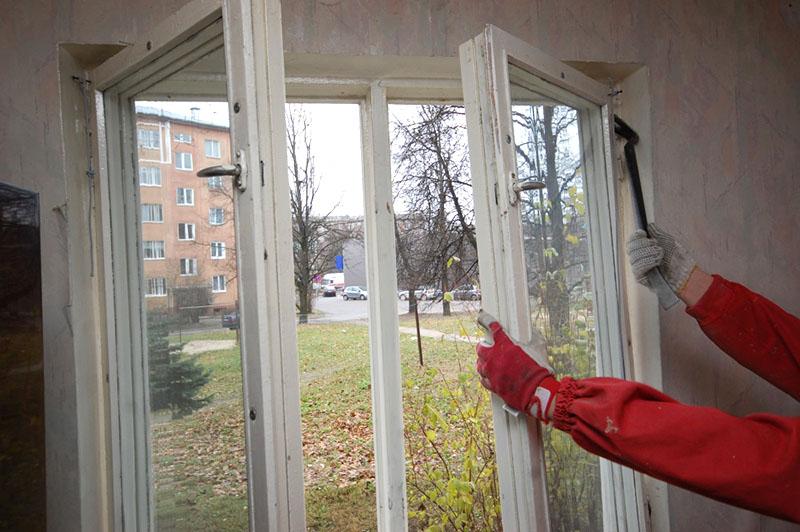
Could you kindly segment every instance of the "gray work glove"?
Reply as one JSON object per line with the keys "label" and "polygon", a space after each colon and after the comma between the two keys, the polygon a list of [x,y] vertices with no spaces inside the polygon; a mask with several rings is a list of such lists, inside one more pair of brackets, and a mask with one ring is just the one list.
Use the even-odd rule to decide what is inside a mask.
{"label": "gray work glove", "polygon": [[648,272],[652,269],[658,267],[663,277],[672,290],[677,294],[683,289],[696,263],[684,246],[671,235],[663,231],[655,223],[649,223],[648,228],[651,238],[644,230],[637,230],[629,238],[627,242],[627,251],[634,276],[639,283],[649,288],[650,284],[647,278]]}

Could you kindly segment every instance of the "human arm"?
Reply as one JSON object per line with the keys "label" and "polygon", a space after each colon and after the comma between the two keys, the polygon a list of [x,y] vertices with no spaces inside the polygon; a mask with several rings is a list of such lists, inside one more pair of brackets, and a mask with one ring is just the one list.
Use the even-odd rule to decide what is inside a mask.
{"label": "human arm", "polygon": [[[559,382],[514,343],[504,341],[488,347],[478,345],[478,368],[483,384],[502,397],[509,405],[534,415],[545,422],[553,422],[556,428],[568,432],[576,443],[588,451],[674,484],[713,498],[762,513],[800,522],[800,506],[794,501],[800,490],[800,419],[760,414],[739,419],[714,409],[687,406],[646,385],[612,378],[594,378],[575,380],[568,377]],[[530,395],[546,398],[554,393],[556,398],[543,416],[539,409],[526,406],[543,404]]]}

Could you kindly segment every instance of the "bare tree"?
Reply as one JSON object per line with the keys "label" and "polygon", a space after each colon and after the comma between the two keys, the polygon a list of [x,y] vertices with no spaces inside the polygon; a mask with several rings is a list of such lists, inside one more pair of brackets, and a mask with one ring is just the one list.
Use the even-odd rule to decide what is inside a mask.
{"label": "bare tree", "polygon": [[295,271],[294,281],[297,294],[297,306],[300,322],[305,324],[308,314],[312,313],[313,297],[313,284],[315,279],[330,269],[334,257],[342,252],[343,243],[350,238],[359,238],[361,222],[352,219],[332,216],[335,206],[323,214],[318,214],[319,202],[320,176],[316,173],[311,132],[311,118],[302,106],[289,105],[287,115],[287,142],[293,234],[293,251]]}
{"label": "bare tree", "polygon": [[[455,106],[441,105],[422,105],[413,119],[394,122],[395,165],[394,194],[395,200],[407,214],[395,220],[398,255],[399,278],[409,290],[410,313],[416,308],[415,288],[427,284],[438,284],[445,293],[457,281],[448,267],[452,257],[460,255],[466,246],[472,250],[464,255],[476,258],[476,244],[473,223],[472,195],[463,109]],[[443,313],[449,315],[449,302],[445,299]],[[474,271],[477,261],[473,261],[470,271]]]}

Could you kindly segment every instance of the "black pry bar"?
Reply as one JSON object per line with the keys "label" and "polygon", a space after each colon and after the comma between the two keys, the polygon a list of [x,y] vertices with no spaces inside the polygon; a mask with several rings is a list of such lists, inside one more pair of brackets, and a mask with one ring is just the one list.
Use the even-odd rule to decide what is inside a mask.
{"label": "black pry bar", "polygon": [[615,125],[615,133],[626,140],[624,151],[627,169],[631,180],[631,184],[638,217],[637,222],[638,227],[648,233],[648,222],[636,155],[635,147],[639,141],[639,136],[631,127],[618,116],[615,115],[614,119]]}

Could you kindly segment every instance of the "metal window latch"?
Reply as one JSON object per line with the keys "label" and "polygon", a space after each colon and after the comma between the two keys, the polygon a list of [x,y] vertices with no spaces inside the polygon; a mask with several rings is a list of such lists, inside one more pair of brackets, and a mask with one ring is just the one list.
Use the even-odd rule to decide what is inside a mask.
{"label": "metal window latch", "polygon": [[217,165],[204,168],[198,171],[196,175],[201,178],[207,178],[223,176],[229,176],[233,178],[233,181],[238,190],[242,192],[246,189],[246,182],[245,178],[246,174],[244,161],[245,161],[243,150],[237,150],[236,157],[237,162],[234,164],[229,164]]}
{"label": "metal window latch", "polygon": [[516,205],[520,198],[520,194],[525,191],[537,190],[545,188],[545,183],[532,178],[521,180],[518,179],[516,173],[512,171],[510,182],[511,183],[510,200],[511,206]]}

